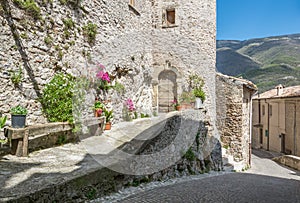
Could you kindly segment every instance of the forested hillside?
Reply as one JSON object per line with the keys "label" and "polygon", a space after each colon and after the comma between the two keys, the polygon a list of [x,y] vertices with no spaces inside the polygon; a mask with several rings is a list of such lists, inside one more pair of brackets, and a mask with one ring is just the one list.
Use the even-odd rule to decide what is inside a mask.
{"label": "forested hillside", "polygon": [[280,83],[286,86],[300,85],[300,34],[293,34],[295,35],[290,35],[271,37],[266,38],[252,39],[244,41],[230,40],[217,40],[217,70],[222,73],[234,76],[242,77],[255,83],[259,89],[259,93],[273,88]]}

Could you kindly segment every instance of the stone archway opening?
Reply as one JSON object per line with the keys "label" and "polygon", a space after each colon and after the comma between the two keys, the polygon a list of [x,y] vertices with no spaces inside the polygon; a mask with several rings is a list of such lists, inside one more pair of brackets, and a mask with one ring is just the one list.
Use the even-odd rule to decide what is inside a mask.
{"label": "stone archway opening", "polygon": [[172,101],[175,99],[177,99],[177,93],[178,89],[176,79],[177,81],[177,76],[175,72],[171,70],[164,70],[159,74],[158,79],[158,111],[161,112],[169,112],[174,110],[174,108],[172,105]]}

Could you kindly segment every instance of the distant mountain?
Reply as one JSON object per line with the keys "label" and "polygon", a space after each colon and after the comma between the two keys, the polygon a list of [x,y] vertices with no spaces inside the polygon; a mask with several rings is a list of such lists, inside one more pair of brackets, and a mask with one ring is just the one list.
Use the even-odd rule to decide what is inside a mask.
{"label": "distant mountain", "polygon": [[300,85],[300,34],[294,34],[292,35],[288,35],[255,39],[245,40],[246,41],[230,40],[217,40],[217,70],[224,74],[241,77],[249,80],[255,83],[259,89],[259,93],[273,88],[280,83],[286,86]]}

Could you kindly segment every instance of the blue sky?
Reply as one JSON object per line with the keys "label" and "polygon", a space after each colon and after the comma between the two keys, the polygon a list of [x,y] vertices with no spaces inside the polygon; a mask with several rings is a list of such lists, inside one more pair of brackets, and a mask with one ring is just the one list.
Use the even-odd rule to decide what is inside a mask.
{"label": "blue sky", "polygon": [[300,0],[217,0],[217,40],[227,39],[242,40],[256,38],[274,36],[280,35],[300,33]]}

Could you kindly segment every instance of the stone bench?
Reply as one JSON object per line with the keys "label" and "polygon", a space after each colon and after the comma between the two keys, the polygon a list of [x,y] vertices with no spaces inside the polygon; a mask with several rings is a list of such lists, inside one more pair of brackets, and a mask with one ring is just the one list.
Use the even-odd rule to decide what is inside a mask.
{"label": "stone bench", "polygon": [[[55,123],[51,123],[34,125],[23,128],[19,128],[5,127],[4,132],[5,136],[8,137],[11,142],[11,154],[18,156],[28,156],[29,151],[32,151],[43,148],[49,148],[54,146],[63,144],[75,141],[78,141],[79,137],[74,131],[73,125],[66,122],[57,122]],[[89,133],[89,135],[99,135],[103,132],[104,127],[105,117],[97,117],[93,118],[90,118],[83,121],[82,125],[86,126],[94,133]],[[84,135],[85,139],[88,135]]]}

